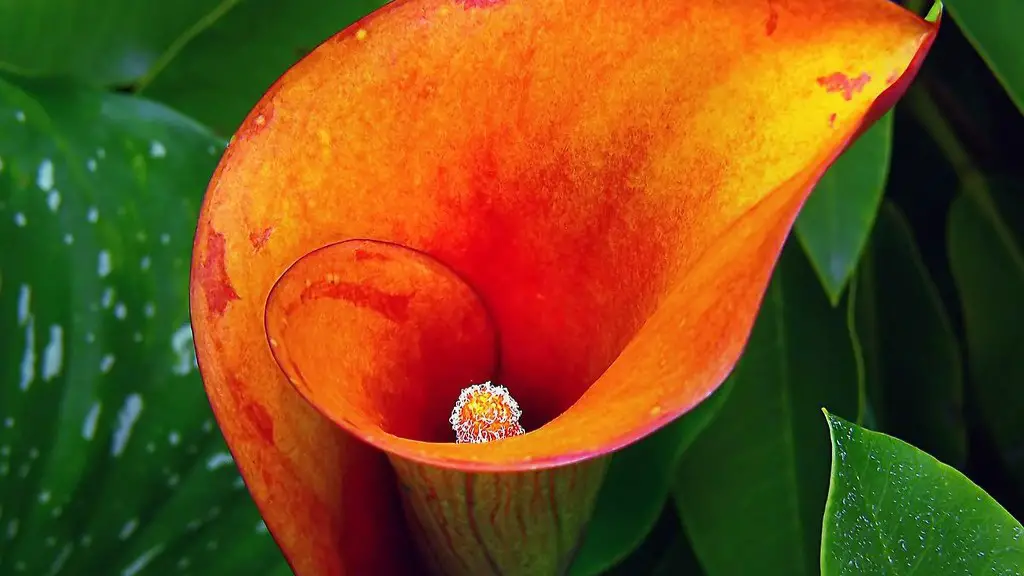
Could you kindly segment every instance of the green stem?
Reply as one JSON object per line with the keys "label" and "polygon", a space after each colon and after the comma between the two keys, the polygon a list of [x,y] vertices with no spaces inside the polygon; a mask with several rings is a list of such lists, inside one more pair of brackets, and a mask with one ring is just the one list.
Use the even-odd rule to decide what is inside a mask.
{"label": "green stem", "polygon": [[989,221],[1017,267],[1024,270],[1024,255],[1017,246],[1015,236],[1001,215],[998,207],[991,193],[989,181],[957,136],[954,130],[930,94],[919,84],[911,87],[904,99],[910,111],[923,126],[952,166],[960,181],[962,193],[969,197],[978,207]]}
{"label": "green stem", "polygon": [[216,7],[179,36],[150,68],[143,77],[136,82],[134,88],[136,93],[142,93],[152,82],[183,49],[193,39],[201,33],[209,28],[242,0],[222,0]]}
{"label": "green stem", "polygon": [[912,115],[913,114],[933,140],[950,163],[962,182],[967,183],[981,178],[981,171],[932,96],[921,84],[915,84],[908,91],[903,100]]}

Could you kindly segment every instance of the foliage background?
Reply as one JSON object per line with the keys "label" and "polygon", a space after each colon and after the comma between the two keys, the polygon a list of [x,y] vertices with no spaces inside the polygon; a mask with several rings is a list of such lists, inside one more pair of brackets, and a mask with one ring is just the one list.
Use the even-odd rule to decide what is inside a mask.
{"label": "foliage background", "polygon": [[[777,271],[746,353],[730,380],[695,412],[617,455],[573,574],[781,574],[846,573],[824,559],[841,557],[852,567],[886,556],[893,573],[964,573],[986,569],[1019,575],[983,547],[1002,536],[979,529],[963,549],[922,538],[918,553],[939,563],[913,565],[901,532],[934,524],[955,538],[968,510],[933,498],[989,497],[920,453],[831,418],[835,454],[864,459],[856,495],[839,463],[833,473],[831,499],[829,430],[819,408],[915,445],[965,474],[1018,519],[1024,517],[1024,171],[1018,142],[1024,131],[1024,43],[1015,29],[1024,19],[1024,5],[1016,0],[951,0],[936,46],[909,95],[831,168],[805,207]],[[379,5],[378,0],[235,0],[164,3],[121,0],[0,2],[0,574],[290,574],[241,483],[209,412],[195,366],[187,314],[187,270],[198,202],[227,138],[273,80],[321,41]],[[872,503],[867,529],[885,537],[842,538],[866,527],[841,525],[844,511],[859,519],[847,491]],[[971,512],[1017,535],[1004,546],[1022,554],[1019,525],[997,508]],[[921,515],[915,504],[954,512]],[[910,477],[910,492],[885,493]],[[908,7],[922,14],[929,8],[913,0]],[[925,485],[945,486],[936,497]]]}

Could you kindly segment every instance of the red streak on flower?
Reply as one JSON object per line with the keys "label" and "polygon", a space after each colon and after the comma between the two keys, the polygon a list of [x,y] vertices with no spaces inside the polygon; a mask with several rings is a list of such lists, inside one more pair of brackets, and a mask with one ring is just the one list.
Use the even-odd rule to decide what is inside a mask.
{"label": "red streak on flower", "polygon": [[235,290],[227,273],[225,263],[226,240],[222,234],[212,230],[207,237],[205,250],[202,252],[205,257],[197,268],[196,279],[206,297],[209,308],[212,314],[218,317],[223,315],[230,301],[239,299],[239,296]]}
{"label": "red streak on flower", "polygon": [[267,444],[272,445],[274,444],[273,432],[274,428],[272,419],[267,411],[261,405],[254,403],[248,403],[243,406],[243,411],[246,415],[260,439],[264,440]]}
{"label": "red streak on flower", "polygon": [[461,0],[461,2],[465,8],[489,8],[505,3],[506,0]]}
{"label": "red streak on flower", "polygon": [[465,501],[467,509],[467,516],[471,534],[484,557],[489,567],[494,574],[501,574],[501,569],[493,557],[487,546],[488,541],[484,537],[480,529],[476,516],[475,511],[477,504],[475,493],[475,482],[478,476],[471,474],[465,474],[464,479]]}
{"label": "red streak on flower", "polygon": [[265,408],[259,404],[251,401],[245,392],[246,387],[244,383],[236,378],[232,378],[228,390],[232,398],[260,440],[271,446],[274,444],[274,427],[272,418]]}
{"label": "red streak on flower", "polygon": [[263,249],[270,237],[273,231],[273,227],[268,227],[258,232],[254,231],[250,232],[249,239],[255,252],[258,253]]}
{"label": "red streak on flower", "polygon": [[[524,506],[517,506],[515,509],[515,515],[519,531],[519,535],[524,542],[527,538],[528,528],[524,515]],[[519,485],[514,488],[517,490],[526,488],[526,477],[522,475],[517,475],[512,477],[515,478],[515,483]],[[507,510],[512,510],[512,496],[510,493],[508,500],[508,506]]]}
{"label": "red streak on flower", "polygon": [[775,4],[777,0],[768,0],[769,14],[765,26],[765,31],[767,36],[773,35],[777,28],[779,19],[779,14]]}
{"label": "red streak on flower", "polygon": [[389,256],[380,252],[371,251],[360,249],[354,250],[355,261],[362,261],[372,260],[381,261],[390,261],[391,259]]}
{"label": "red streak on flower", "polygon": [[426,491],[425,501],[428,507],[430,512],[440,529],[447,547],[451,554],[461,561],[462,559],[452,537],[453,531],[449,529],[448,517],[445,513],[443,505],[438,496],[432,480],[425,467],[418,467],[418,479],[420,483]]}
{"label": "red streak on flower", "polygon": [[[328,280],[311,284],[303,290],[301,298],[290,307],[287,314],[290,314],[305,301],[321,298],[329,298],[345,300],[358,307],[370,309],[397,323],[403,323],[408,319],[410,298],[404,295],[389,294],[368,285]],[[371,258],[368,254],[365,258]]]}
{"label": "red streak on flower", "polygon": [[845,100],[850,101],[854,94],[861,92],[871,79],[869,75],[865,73],[861,73],[857,78],[851,79],[845,74],[840,72],[836,72],[828,76],[819,77],[816,82],[825,88],[827,92],[841,92]]}

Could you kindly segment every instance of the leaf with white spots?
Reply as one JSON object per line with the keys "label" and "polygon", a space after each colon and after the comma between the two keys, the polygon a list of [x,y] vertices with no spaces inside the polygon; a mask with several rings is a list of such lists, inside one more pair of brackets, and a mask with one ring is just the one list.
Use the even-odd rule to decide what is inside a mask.
{"label": "leaf with white spots", "polygon": [[0,80],[0,278],[0,381],[18,384],[0,387],[0,574],[64,575],[277,574],[284,566],[279,551],[265,531],[213,421],[197,371],[187,310],[188,261],[200,197],[224,143],[205,129],[166,108],[138,98],[53,86],[22,87]]}
{"label": "leaf with white spots", "polygon": [[891,436],[868,430],[826,413],[832,440],[832,472],[821,549],[821,575],[826,576],[858,576],[866,574],[889,574],[930,576],[965,575],[1017,576],[1024,565],[1024,527],[984,491],[960,472],[912,446]]}

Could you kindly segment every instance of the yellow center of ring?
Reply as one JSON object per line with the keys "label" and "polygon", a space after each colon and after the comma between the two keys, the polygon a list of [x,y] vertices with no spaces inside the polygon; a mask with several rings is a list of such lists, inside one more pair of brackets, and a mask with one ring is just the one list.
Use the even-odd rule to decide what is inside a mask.
{"label": "yellow center of ring", "polygon": [[489,381],[463,389],[454,407],[449,420],[456,435],[456,443],[484,443],[524,434],[525,431],[519,422],[522,413],[517,402],[513,399],[505,387],[492,385]]}

